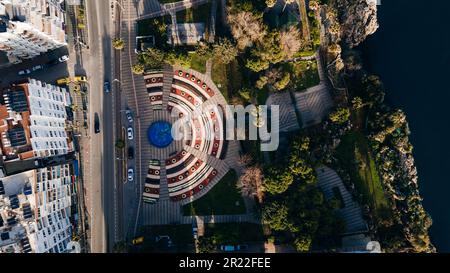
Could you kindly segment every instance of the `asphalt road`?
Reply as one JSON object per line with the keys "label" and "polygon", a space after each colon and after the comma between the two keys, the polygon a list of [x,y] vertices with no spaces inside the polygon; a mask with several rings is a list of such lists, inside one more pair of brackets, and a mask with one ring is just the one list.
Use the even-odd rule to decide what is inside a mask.
{"label": "asphalt road", "polygon": [[[91,188],[90,192],[91,198],[91,253],[104,252],[111,251],[112,245],[116,236],[117,229],[116,216],[118,212],[116,191],[117,189],[114,171],[115,155],[114,156],[113,103],[113,97],[112,93],[105,94],[102,87],[105,80],[112,82],[111,76],[111,25],[109,1],[86,1],[86,7],[88,19],[89,47],[88,58],[84,58],[86,62],[85,66],[90,86],[90,107],[91,127],[90,174]],[[100,133],[94,135],[93,117],[94,113],[98,113],[100,118]]]}

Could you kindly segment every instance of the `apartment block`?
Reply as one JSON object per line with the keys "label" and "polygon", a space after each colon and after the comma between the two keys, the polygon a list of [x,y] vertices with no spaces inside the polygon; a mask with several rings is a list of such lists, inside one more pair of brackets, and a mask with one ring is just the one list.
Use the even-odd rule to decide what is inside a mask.
{"label": "apartment block", "polygon": [[72,202],[75,177],[72,175],[71,164],[65,164],[56,166],[36,169],[0,179],[0,253],[57,253],[66,252],[68,243],[72,240],[73,232],[73,224]]}
{"label": "apartment block", "polygon": [[67,154],[73,150],[73,145],[71,140],[66,131],[67,113],[67,108],[71,103],[69,93],[63,88],[52,85],[33,79],[30,79],[25,82],[12,85],[5,89],[1,90],[0,105],[0,147],[1,161],[4,162],[37,158],[43,158]]}
{"label": "apartment block", "polygon": [[0,50],[5,51],[11,63],[18,63],[25,59],[29,59],[39,55],[50,50],[66,45],[66,39],[64,17],[64,11],[62,8],[63,0],[0,0]]}

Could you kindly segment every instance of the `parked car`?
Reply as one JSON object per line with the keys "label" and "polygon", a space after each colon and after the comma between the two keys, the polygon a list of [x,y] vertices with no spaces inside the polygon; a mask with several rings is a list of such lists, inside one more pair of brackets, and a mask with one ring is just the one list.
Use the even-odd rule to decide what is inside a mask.
{"label": "parked car", "polygon": [[64,55],[62,56],[57,60],[61,63],[65,62],[69,60],[69,56],[68,55]]}
{"label": "parked car", "polygon": [[100,131],[100,123],[98,113],[95,113],[94,122],[94,126],[95,134],[99,133]]}
{"label": "parked car", "polygon": [[192,228],[193,236],[194,240],[197,240],[198,238],[198,229],[196,220],[195,219],[192,223]]}
{"label": "parked car", "polygon": [[30,73],[32,72],[28,69],[23,69],[25,70],[20,70],[18,73],[19,76],[24,75],[32,74]]}
{"label": "parked car", "polygon": [[134,148],[132,147],[128,147],[128,151],[127,152],[129,161],[130,159],[131,161],[134,157]]}
{"label": "parked car", "polygon": [[243,250],[248,248],[248,246],[246,245],[221,245],[220,248],[220,250],[227,252]]}
{"label": "parked car", "polygon": [[133,119],[132,114],[130,110],[126,110],[126,116],[129,123],[132,123],[133,121]]}
{"label": "parked car", "polygon": [[87,77],[85,76],[75,76],[74,78],[74,82],[87,82]]}
{"label": "parked car", "polygon": [[132,127],[128,127],[127,131],[127,135],[129,140],[133,140],[134,136],[133,132],[133,128]]}
{"label": "parked car", "polygon": [[68,77],[64,78],[62,78],[57,80],[57,85],[66,85],[71,82],[70,78]]}
{"label": "parked car", "polygon": [[136,238],[132,240],[132,244],[135,245],[142,244],[144,241],[144,237],[142,236],[137,238]]}
{"label": "parked car", "polygon": [[33,67],[32,66],[32,70],[33,72],[39,70],[43,69],[45,67],[42,65],[37,65]]}
{"label": "parked car", "polygon": [[105,93],[109,93],[110,91],[110,85],[109,81],[105,81],[104,84],[104,89]]}
{"label": "parked car", "polygon": [[129,168],[127,174],[128,172],[128,181],[131,182],[134,180],[134,170],[133,168]]}
{"label": "parked car", "polygon": [[157,159],[153,159],[149,161],[149,165],[158,166],[160,166],[160,161]]}

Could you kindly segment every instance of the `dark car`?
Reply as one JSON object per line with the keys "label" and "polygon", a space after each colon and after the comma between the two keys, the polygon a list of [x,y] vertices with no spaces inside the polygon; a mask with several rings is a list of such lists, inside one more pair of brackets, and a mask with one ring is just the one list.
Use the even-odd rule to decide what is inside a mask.
{"label": "dark car", "polygon": [[128,153],[128,159],[131,160],[134,158],[134,149],[133,147],[129,147],[128,150],[127,155]]}
{"label": "dark car", "polygon": [[110,91],[110,85],[109,81],[105,81],[104,84],[104,89],[105,93],[109,93]]}
{"label": "dark car", "polygon": [[98,113],[95,113],[94,121],[94,125],[95,133],[96,134],[100,132],[100,123]]}

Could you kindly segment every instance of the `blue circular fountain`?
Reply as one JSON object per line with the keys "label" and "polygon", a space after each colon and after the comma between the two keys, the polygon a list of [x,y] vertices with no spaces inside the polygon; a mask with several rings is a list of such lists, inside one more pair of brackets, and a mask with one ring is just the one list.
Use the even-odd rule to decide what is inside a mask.
{"label": "blue circular fountain", "polygon": [[147,133],[150,144],[158,148],[164,148],[170,145],[171,144],[173,140],[171,132],[171,125],[169,122],[163,121],[157,121],[153,123],[152,123],[149,128]]}

